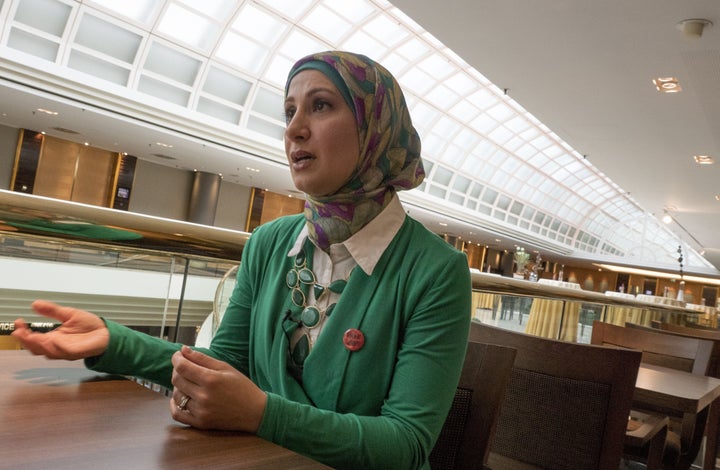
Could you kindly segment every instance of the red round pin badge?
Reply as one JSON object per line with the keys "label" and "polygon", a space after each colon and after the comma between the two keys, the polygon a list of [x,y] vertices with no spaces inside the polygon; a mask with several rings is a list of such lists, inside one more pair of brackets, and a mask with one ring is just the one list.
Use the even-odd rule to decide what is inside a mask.
{"label": "red round pin badge", "polygon": [[346,348],[351,351],[357,351],[363,347],[365,342],[365,338],[363,333],[360,330],[352,328],[347,330],[344,334],[343,339],[343,343]]}

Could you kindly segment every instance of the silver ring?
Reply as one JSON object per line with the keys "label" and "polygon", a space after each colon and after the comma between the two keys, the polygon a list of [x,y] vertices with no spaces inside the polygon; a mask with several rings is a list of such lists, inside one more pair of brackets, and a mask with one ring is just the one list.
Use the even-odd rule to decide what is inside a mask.
{"label": "silver ring", "polygon": [[182,411],[186,411],[187,409],[187,405],[191,397],[187,396],[184,396],[181,400],[179,404],[177,406],[178,409]]}

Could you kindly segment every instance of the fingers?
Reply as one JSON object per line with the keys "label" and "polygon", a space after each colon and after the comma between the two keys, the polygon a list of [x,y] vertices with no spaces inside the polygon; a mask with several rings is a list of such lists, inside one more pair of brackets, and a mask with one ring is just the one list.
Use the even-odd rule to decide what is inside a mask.
{"label": "fingers", "polygon": [[42,300],[36,300],[30,305],[36,313],[64,322],[70,319],[75,308],[61,306],[54,303]]}
{"label": "fingers", "polygon": [[180,385],[174,382],[176,378],[180,378],[195,385],[203,385],[208,376],[210,371],[221,371],[226,370],[230,366],[201,352],[194,350],[187,346],[183,346],[180,351],[176,352],[172,357],[173,371],[173,384],[176,386]]}
{"label": "fingers", "polygon": [[38,334],[30,329],[23,319],[16,319],[14,323],[15,327],[11,334],[11,335],[19,340],[23,346],[24,349],[29,350],[33,354],[38,355],[43,354],[43,349],[33,342],[28,342],[28,338]]}
{"label": "fingers", "polygon": [[[39,333],[32,331],[26,322],[21,318],[17,318],[14,323],[14,331],[10,334],[20,340],[24,348],[29,350],[34,354],[44,354],[42,346],[37,343],[39,337]],[[50,302],[40,300],[36,300],[31,305],[34,311],[42,315],[59,320],[62,322],[66,321],[70,316],[69,309]]]}
{"label": "fingers", "polygon": [[53,359],[60,359],[73,360],[100,355],[107,349],[109,342],[109,332],[103,320],[93,314],[76,308],[60,306],[51,302],[39,300],[32,303],[32,307],[37,313],[54,319],[60,322],[61,326],[51,332],[41,333],[31,331],[23,319],[16,320],[13,335],[19,339],[24,349],[30,350],[33,354],[46,356]]}
{"label": "fingers", "polygon": [[262,420],[268,396],[243,374],[228,364],[186,347],[173,354],[172,361],[173,369],[171,381],[173,385],[173,390],[170,411],[174,420],[202,429],[220,429],[256,432]]}
{"label": "fingers", "polygon": [[21,340],[27,336],[31,331],[27,324],[22,318],[19,318],[14,321],[14,329],[10,334]]}
{"label": "fingers", "polygon": [[184,357],[180,351],[174,353],[171,360],[173,367],[171,382],[174,388],[173,395],[174,401],[179,404],[184,395],[192,395],[199,392],[202,388],[203,374],[207,369],[192,362]]}
{"label": "fingers", "polygon": [[226,364],[202,353],[193,350],[187,346],[183,346],[180,351],[173,354],[171,361],[173,365],[173,371],[171,381],[174,387],[173,398],[176,404],[181,404],[184,397],[189,396],[196,400],[203,402],[207,395],[209,390],[217,379],[216,371],[223,370],[228,367]]}
{"label": "fingers", "polygon": [[179,392],[175,391],[171,400],[169,400],[170,409],[170,413],[173,419],[181,423],[196,427],[200,427],[197,422],[197,419],[193,416],[192,412],[189,408],[192,402],[192,399],[185,395],[183,395]]}
{"label": "fingers", "polygon": [[226,363],[218,360],[198,351],[194,350],[187,346],[182,346],[180,352],[184,358],[204,368],[215,370],[222,370],[227,367]]}
{"label": "fingers", "polygon": [[177,397],[175,392],[173,395],[173,399],[177,406],[177,409],[181,411],[188,411],[187,408],[191,399],[190,395],[185,395],[177,391]]}
{"label": "fingers", "polygon": [[20,341],[23,346],[23,349],[30,351],[34,355],[44,355],[49,358],[53,359],[58,357],[54,350],[47,345],[41,333],[34,332],[25,326],[21,328],[16,328],[11,335],[15,337]]}

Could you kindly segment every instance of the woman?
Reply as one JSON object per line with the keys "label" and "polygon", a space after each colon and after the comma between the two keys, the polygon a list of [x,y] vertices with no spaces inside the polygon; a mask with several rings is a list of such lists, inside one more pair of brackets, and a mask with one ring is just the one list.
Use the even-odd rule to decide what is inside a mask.
{"label": "woman", "polygon": [[464,357],[470,318],[470,276],[465,257],[405,214],[395,191],[417,187],[424,177],[418,138],[398,83],[382,66],[363,56],[338,51],[314,54],[296,62],[287,79],[285,105],[286,122],[285,147],[294,184],[307,195],[304,214],[281,218],[257,228],[245,246],[235,289],[219,329],[208,350],[195,350],[138,333],[83,311],[39,301],[32,305],[38,313],[60,320],[63,326],[48,334],[33,333],[18,319],[14,333],[32,353],[67,359],[83,358],[93,370],[139,376],[172,387],[171,413],[175,420],[195,427],[248,431],[336,468],[428,468],[427,460],[452,401]]}

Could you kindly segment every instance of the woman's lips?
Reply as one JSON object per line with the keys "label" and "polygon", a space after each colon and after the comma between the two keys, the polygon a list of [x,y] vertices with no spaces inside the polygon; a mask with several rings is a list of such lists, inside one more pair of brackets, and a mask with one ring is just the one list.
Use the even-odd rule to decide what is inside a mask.
{"label": "woman's lips", "polygon": [[297,169],[297,170],[305,168],[309,165],[311,161],[315,159],[313,155],[307,152],[302,151],[298,151],[291,154],[291,160],[293,169]]}

